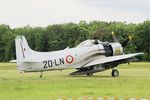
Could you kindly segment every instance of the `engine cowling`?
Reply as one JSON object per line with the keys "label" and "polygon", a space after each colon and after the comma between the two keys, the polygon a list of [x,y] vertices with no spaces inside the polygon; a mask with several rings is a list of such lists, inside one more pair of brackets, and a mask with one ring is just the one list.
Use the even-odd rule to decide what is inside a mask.
{"label": "engine cowling", "polygon": [[121,44],[119,43],[103,43],[103,46],[105,51],[105,55],[108,56],[122,55],[123,53],[123,49]]}
{"label": "engine cowling", "polygon": [[122,55],[123,53],[123,48],[121,44],[119,43],[110,43],[111,46],[113,51],[113,56],[118,55]]}

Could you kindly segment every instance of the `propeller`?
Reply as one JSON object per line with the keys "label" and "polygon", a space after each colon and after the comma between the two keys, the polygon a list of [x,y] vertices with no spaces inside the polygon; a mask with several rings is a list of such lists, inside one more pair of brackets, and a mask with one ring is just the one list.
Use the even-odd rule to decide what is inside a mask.
{"label": "propeller", "polygon": [[128,36],[128,38],[126,40],[121,43],[122,47],[128,46],[127,45],[131,40],[131,36]]}
{"label": "propeller", "polygon": [[112,35],[114,42],[119,42],[118,38],[115,36],[114,32],[112,32]]}
{"label": "propeller", "polygon": [[[121,43],[122,47],[128,46],[127,45],[131,40],[131,36],[127,36],[129,37]],[[114,42],[118,42],[119,44],[119,41],[117,37],[115,35],[113,31],[112,34],[112,35]]]}

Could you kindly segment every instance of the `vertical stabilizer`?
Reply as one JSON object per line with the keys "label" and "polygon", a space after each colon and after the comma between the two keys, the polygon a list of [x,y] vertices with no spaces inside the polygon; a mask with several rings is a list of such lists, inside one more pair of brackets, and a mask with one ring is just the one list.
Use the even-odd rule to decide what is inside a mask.
{"label": "vertical stabilizer", "polygon": [[18,70],[23,70],[23,63],[24,59],[27,59],[32,52],[32,51],[29,47],[27,42],[24,36],[17,36],[15,40],[16,50],[16,54],[17,64]]}

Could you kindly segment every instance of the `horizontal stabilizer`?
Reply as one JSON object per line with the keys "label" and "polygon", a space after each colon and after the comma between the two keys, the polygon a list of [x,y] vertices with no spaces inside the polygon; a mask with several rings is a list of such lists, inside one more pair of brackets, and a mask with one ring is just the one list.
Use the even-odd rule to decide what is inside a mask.
{"label": "horizontal stabilizer", "polygon": [[26,63],[30,63],[41,62],[43,60],[31,59],[24,59],[23,62]]}
{"label": "horizontal stabilizer", "polygon": [[11,60],[8,62],[12,63],[16,63],[18,61],[16,60]]}

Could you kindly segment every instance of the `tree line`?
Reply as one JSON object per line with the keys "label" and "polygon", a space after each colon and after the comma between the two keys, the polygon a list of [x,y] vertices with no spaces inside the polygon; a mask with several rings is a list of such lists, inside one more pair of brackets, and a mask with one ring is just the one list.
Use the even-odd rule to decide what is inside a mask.
{"label": "tree line", "polygon": [[150,61],[150,20],[148,20],[141,23],[137,24],[122,22],[113,22],[93,21],[91,22],[81,21],[78,23],[69,23],[59,24],[49,25],[46,27],[34,27],[28,26],[17,28],[12,29],[9,25],[1,24],[0,27],[0,62],[5,62],[14,59],[16,59],[15,54],[15,37],[18,35],[23,35],[26,37],[30,47],[34,50],[39,51],[44,51],[42,52],[48,51],[52,51],[57,50],[64,49],[67,47],[74,47],[78,45],[81,42],[87,39],[92,39],[95,37],[102,41],[114,42],[113,41],[111,34],[112,30],[115,33],[121,43],[123,41],[130,35],[132,37],[132,41],[131,42],[128,46],[124,48],[125,53],[138,52],[144,52],[145,54],[144,56],[140,56],[137,58],[143,61]]}

